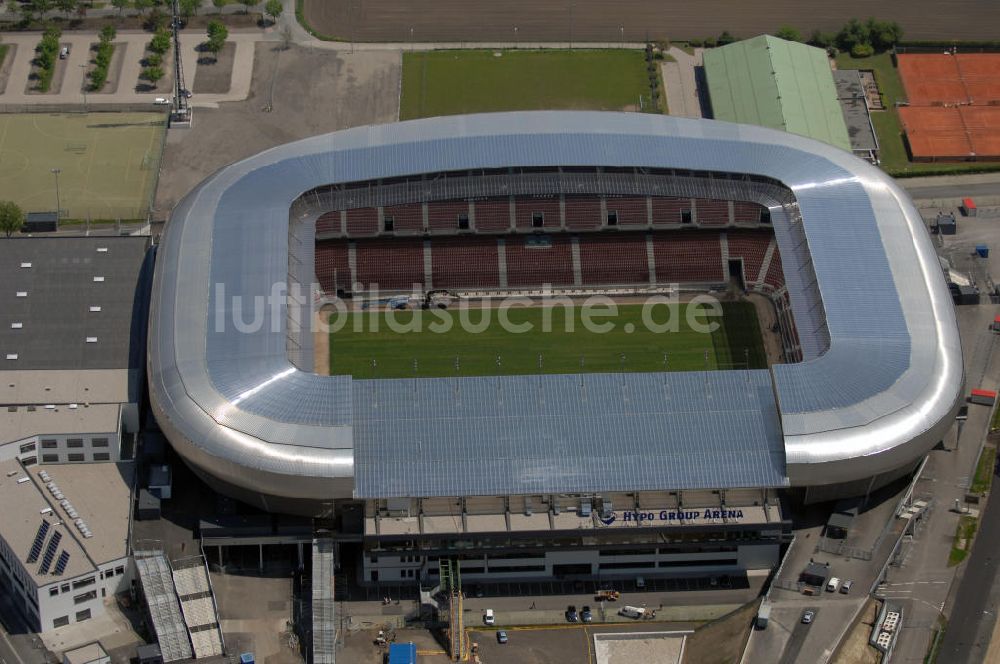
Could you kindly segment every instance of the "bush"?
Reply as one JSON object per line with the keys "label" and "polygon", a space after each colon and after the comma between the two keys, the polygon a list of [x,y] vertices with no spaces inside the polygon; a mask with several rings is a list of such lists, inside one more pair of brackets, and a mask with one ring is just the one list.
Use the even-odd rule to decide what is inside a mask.
{"label": "bush", "polygon": [[164,72],[162,68],[158,66],[152,66],[144,69],[141,74],[141,78],[150,82],[155,86],[164,76]]}
{"label": "bush", "polygon": [[874,18],[869,18],[864,23],[853,17],[844,26],[836,36],[835,43],[842,50],[850,50],[853,54],[855,46],[862,45],[871,47],[872,53],[884,51],[890,48],[902,38],[903,30],[896,21],[880,21]]}
{"label": "bush", "polygon": [[708,37],[703,42],[704,47],[708,48],[712,48],[717,47],[718,43],[717,39],[713,37]]}
{"label": "bush", "polygon": [[38,80],[36,87],[40,92],[47,92],[50,88],[54,72],[55,64],[60,47],[61,30],[54,26],[46,29],[36,49],[36,64],[38,68],[37,76]]}
{"label": "bush", "polygon": [[148,47],[151,52],[163,55],[169,50],[171,43],[171,33],[167,30],[163,29],[156,32],[156,33],[150,42]]}
{"label": "bush", "polygon": [[699,48],[697,47],[702,47],[704,42],[700,39],[691,39],[693,40],[689,40],[688,44],[692,47]]}
{"label": "bush", "polygon": [[103,41],[104,35],[102,30],[102,40],[98,45],[94,60],[95,66],[89,75],[90,79],[90,89],[93,91],[99,91],[106,83],[112,58],[115,48],[113,44],[109,41]]}
{"label": "bush", "polygon": [[785,25],[787,26],[782,26],[776,31],[775,36],[782,39],[790,41],[801,42],[802,38],[801,34],[795,27]]}
{"label": "bush", "polygon": [[807,42],[810,45],[822,48],[827,48],[833,45],[835,40],[835,36],[831,34],[823,32],[817,29],[812,32]]}
{"label": "bush", "polygon": [[151,67],[160,67],[163,63],[163,56],[157,53],[153,53],[145,58],[145,62],[146,66]]}
{"label": "bush", "polygon": [[108,24],[103,27],[100,32],[100,41],[103,43],[110,43],[115,39],[116,35],[116,28],[112,25]]}
{"label": "bush", "polygon": [[735,42],[736,38],[732,34],[727,31],[723,31],[720,35],[717,40],[717,45],[722,46],[727,45]]}
{"label": "bush", "polygon": [[855,58],[865,58],[874,55],[875,50],[873,46],[869,44],[859,43],[851,47],[851,55]]}

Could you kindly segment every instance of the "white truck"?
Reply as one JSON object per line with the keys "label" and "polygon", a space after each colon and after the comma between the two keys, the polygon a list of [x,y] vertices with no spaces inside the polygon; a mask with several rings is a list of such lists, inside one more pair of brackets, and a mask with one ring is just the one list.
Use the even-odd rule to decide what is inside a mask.
{"label": "white truck", "polygon": [[644,608],[629,606],[626,605],[621,608],[618,613],[622,616],[637,619],[643,618],[646,612]]}

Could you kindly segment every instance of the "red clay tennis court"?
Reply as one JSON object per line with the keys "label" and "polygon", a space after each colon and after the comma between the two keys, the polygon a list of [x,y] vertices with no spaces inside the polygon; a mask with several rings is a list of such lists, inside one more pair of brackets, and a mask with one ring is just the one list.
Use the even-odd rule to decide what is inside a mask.
{"label": "red clay tennis court", "polygon": [[923,161],[946,160],[990,160],[1000,158],[1000,106],[927,106],[919,107],[911,106],[898,108],[913,160]]}
{"label": "red clay tennis court", "polygon": [[1000,53],[934,54],[902,54],[897,57],[898,68],[910,104],[899,111],[913,160],[957,160],[1000,159]]}

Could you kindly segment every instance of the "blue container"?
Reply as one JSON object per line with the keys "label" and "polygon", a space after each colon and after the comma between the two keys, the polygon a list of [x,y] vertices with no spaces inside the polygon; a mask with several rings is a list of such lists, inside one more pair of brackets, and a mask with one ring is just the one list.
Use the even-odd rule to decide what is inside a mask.
{"label": "blue container", "polygon": [[976,252],[979,256],[984,258],[988,258],[989,254],[989,249],[988,245],[984,244],[977,244],[976,247]]}
{"label": "blue container", "polygon": [[244,653],[240,655],[240,664],[254,664],[255,660],[254,659],[254,653]]}
{"label": "blue container", "polygon": [[416,644],[412,643],[391,644],[389,648],[388,659],[388,664],[416,664],[417,659]]}

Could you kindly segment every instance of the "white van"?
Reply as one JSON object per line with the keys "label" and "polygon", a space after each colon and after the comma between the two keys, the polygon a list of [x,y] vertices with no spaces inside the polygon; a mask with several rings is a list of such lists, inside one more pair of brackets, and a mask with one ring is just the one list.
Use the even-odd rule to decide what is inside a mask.
{"label": "white van", "polygon": [[483,619],[485,625],[492,626],[495,624],[495,617],[493,609],[486,609]]}
{"label": "white van", "polygon": [[827,591],[833,593],[837,592],[840,582],[839,578],[833,576],[828,582],[826,588]]}
{"label": "white van", "polygon": [[645,614],[645,610],[644,608],[629,606],[625,606],[620,609],[618,613],[622,616],[631,618],[636,619],[642,618]]}

